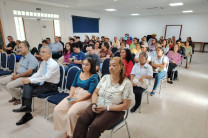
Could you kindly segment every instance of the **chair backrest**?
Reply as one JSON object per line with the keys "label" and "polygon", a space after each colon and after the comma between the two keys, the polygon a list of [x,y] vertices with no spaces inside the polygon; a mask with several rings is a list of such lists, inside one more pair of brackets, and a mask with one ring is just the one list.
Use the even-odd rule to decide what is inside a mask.
{"label": "chair backrest", "polygon": [[111,50],[112,53],[115,53],[117,51],[117,47],[113,47]]}
{"label": "chair backrest", "polygon": [[63,66],[61,65],[59,66],[60,70],[60,79],[59,86],[61,93],[63,90],[64,82],[65,70]]}
{"label": "chair backrest", "polygon": [[1,67],[6,68],[7,66],[7,53],[5,52],[1,54]]}
{"label": "chair backrest", "polygon": [[115,52],[114,58],[115,57],[120,57],[120,52]]}
{"label": "chair backrest", "polygon": [[88,51],[86,49],[88,45],[84,45],[83,50],[81,50],[85,53]]}
{"label": "chair backrest", "polygon": [[8,64],[9,71],[10,70],[14,71],[15,70],[16,62],[16,56],[13,52],[11,55],[10,53]]}
{"label": "chair backrest", "polygon": [[77,73],[77,72],[81,69],[75,66],[74,66],[72,67],[68,70],[66,79],[65,90],[67,89],[70,90],[72,84]]}
{"label": "chair backrest", "polygon": [[107,59],[104,59],[102,67],[102,72],[101,70],[102,76],[106,74],[107,74],[111,73],[109,72],[109,68],[110,58],[105,58]]}

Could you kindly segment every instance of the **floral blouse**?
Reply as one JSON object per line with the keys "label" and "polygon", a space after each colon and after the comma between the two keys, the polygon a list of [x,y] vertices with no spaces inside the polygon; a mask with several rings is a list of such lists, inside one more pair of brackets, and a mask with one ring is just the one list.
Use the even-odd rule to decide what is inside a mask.
{"label": "floral blouse", "polygon": [[112,84],[110,79],[110,75],[106,75],[104,76],[103,76],[99,83],[98,82],[97,88],[99,88],[99,94],[97,104],[99,106],[105,106],[118,105],[122,103],[123,99],[132,99],[133,88],[131,82],[127,79],[125,79],[121,85],[117,84]]}
{"label": "floral blouse", "polygon": [[181,55],[178,53],[174,53],[173,51],[169,51],[167,55],[168,59],[169,57],[169,62],[173,61],[178,65],[180,62],[181,64]]}

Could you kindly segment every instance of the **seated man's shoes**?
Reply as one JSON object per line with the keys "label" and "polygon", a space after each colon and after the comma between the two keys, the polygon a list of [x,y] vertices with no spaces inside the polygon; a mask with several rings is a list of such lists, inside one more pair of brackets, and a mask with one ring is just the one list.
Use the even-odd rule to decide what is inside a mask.
{"label": "seated man's shoes", "polygon": [[33,118],[32,114],[30,113],[26,113],[17,123],[16,121],[16,125],[21,125],[27,122]]}
{"label": "seated man's shoes", "polygon": [[13,109],[13,112],[31,112],[32,111],[30,107],[24,106],[22,106],[18,109]]}

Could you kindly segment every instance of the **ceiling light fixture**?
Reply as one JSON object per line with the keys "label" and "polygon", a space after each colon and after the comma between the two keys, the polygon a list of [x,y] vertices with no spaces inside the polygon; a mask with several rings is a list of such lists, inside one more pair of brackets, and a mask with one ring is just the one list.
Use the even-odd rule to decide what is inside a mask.
{"label": "ceiling light fixture", "polygon": [[129,15],[133,16],[139,16],[141,14],[135,13]]}
{"label": "ceiling light fixture", "polygon": [[181,2],[177,3],[171,3],[168,5],[173,6],[180,6],[185,5]]}
{"label": "ceiling light fixture", "polygon": [[115,9],[104,9],[107,11],[111,11],[109,12],[114,11],[118,11]]}
{"label": "ceiling light fixture", "polygon": [[181,12],[185,13],[192,13],[194,11],[192,10],[188,10],[184,11]]}

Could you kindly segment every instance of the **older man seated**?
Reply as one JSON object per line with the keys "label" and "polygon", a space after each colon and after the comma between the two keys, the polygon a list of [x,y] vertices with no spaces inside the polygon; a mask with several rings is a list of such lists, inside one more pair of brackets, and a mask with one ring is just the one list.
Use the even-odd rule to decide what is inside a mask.
{"label": "older man seated", "polygon": [[14,102],[13,104],[15,105],[20,104],[20,99],[21,93],[19,88],[22,86],[22,79],[23,81],[24,77],[28,77],[31,76],[34,71],[37,67],[38,66],[38,62],[36,58],[29,52],[29,43],[26,41],[22,41],[20,44],[19,49],[22,55],[22,56],[19,62],[19,66],[17,70],[11,75],[4,77],[0,79],[0,84],[5,84],[8,91],[11,94],[12,98],[9,102]]}
{"label": "older man seated", "polygon": [[52,51],[52,58],[58,59],[59,58],[62,56],[63,48],[63,46],[60,42],[58,37],[56,35],[54,39],[55,40],[55,44],[54,42],[53,44],[49,45],[51,47]]}
{"label": "older man seated", "polygon": [[58,90],[58,84],[60,80],[60,71],[59,66],[57,62],[51,58],[51,48],[49,47],[42,47],[40,53],[41,53],[41,57],[43,60],[37,73],[28,78],[24,78],[22,81],[23,87],[22,102],[22,106],[18,109],[14,109],[13,112],[25,112],[25,115],[15,124],[17,125],[21,125],[25,123],[33,118],[32,114],[30,113],[31,111],[32,96],[46,93],[53,92]]}

